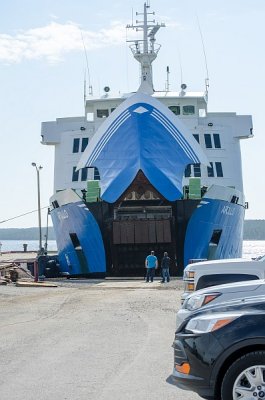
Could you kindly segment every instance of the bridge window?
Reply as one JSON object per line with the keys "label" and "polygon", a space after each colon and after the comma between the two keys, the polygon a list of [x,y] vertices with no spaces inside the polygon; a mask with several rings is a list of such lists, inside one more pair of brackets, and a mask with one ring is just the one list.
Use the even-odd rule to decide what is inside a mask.
{"label": "bridge window", "polygon": [[169,106],[168,108],[176,115],[180,115],[180,106]]}
{"label": "bridge window", "polygon": [[98,168],[95,167],[94,170],[94,180],[100,180],[100,176]]}
{"label": "bridge window", "polygon": [[76,167],[73,167],[72,176],[72,181],[75,182],[79,180],[79,171],[80,170],[76,171]]}
{"label": "bridge window", "polygon": [[220,135],[218,134],[213,134],[214,144],[215,148],[221,148]]}
{"label": "bridge window", "polygon": [[198,143],[200,143],[199,138],[199,134],[193,134],[193,136]]}
{"label": "bridge window", "polygon": [[199,164],[188,164],[185,170],[184,175],[186,178],[191,177],[201,177],[201,165]]}
{"label": "bridge window", "polygon": [[89,140],[86,136],[86,138],[82,138],[82,141],[81,152],[85,152],[84,151],[87,146]]}
{"label": "bridge window", "polygon": [[79,138],[74,138],[73,143],[73,153],[77,153],[79,152],[79,148],[80,140]]}
{"label": "bridge window", "polygon": [[201,177],[201,168],[200,164],[194,164],[194,177]]}
{"label": "bridge window", "polygon": [[109,116],[109,110],[107,109],[97,109],[97,118],[105,118]]}
{"label": "bridge window", "polygon": [[205,144],[206,148],[212,148],[212,142],[211,135],[209,134],[204,134]]}
{"label": "bridge window", "polygon": [[214,177],[214,173],[213,164],[214,163],[210,162],[211,167],[209,167],[207,166],[208,177]]}
{"label": "bridge window", "polygon": [[185,177],[191,177],[191,165],[190,164],[188,165],[187,166],[185,170],[185,174],[184,172]]}
{"label": "bridge window", "polygon": [[222,163],[220,162],[215,162],[217,177],[223,177]]}
{"label": "bridge window", "polygon": [[81,181],[86,181],[87,179],[88,172],[88,168],[86,167],[87,168],[82,168],[81,173]]}
{"label": "bridge window", "polygon": [[195,114],[195,106],[191,105],[185,105],[187,106],[183,106],[183,115],[191,115]]}

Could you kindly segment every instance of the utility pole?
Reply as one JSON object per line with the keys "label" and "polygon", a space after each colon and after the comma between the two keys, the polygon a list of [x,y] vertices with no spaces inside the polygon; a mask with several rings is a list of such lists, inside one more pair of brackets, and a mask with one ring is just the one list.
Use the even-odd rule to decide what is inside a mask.
{"label": "utility pole", "polygon": [[47,244],[48,240],[48,218],[50,214],[50,208],[48,208],[47,213],[46,231],[46,234],[44,235],[45,239],[44,250],[46,255],[47,255],[48,243]]}

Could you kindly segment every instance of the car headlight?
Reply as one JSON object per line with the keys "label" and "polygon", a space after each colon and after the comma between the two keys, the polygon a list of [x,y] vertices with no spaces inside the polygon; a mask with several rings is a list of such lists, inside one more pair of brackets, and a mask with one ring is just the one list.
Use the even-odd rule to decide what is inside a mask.
{"label": "car headlight", "polygon": [[190,271],[190,270],[188,271],[184,270],[184,276],[183,274],[184,279],[194,279],[195,275],[195,271]]}
{"label": "car headlight", "polygon": [[185,304],[184,302],[183,308],[185,308],[191,311],[196,310],[205,305],[208,304],[214,300],[222,294],[218,292],[216,292],[214,293],[208,294],[194,295],[186,299]]}
{"label": "car headlight", "polygon": [[219,329],[232,322],[236,319],[240,317],[242,314],[234,313],[232,314],[218,314],[214,316],[212,315],[208,315],[196,317],[190,320],[186,326],[185,330],[196,334],[197,333],[206,333],[214,331]]}

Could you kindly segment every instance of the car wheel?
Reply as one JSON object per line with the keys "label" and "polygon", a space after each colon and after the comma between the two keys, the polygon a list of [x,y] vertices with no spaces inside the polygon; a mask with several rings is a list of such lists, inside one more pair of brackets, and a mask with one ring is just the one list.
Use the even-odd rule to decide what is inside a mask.
{"label": "car wheel", "polygon": [[221,400],[240,400],[265,399],[265,351],[259,351],[255,352],[249,353],[236,360],[230,367],[224,377],[221,387]]}

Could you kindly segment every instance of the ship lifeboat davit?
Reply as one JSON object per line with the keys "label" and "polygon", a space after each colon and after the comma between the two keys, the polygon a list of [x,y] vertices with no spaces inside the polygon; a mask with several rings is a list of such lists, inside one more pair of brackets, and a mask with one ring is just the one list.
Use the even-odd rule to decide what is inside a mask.
{"label": "ship lifeboat davit", "polygon": [[100,175],[101,198],[107,202],[113,203],[117,200],[133,181],[140,169],[152,185],[169,201],[174,201],[182,197],[182,181],[185,168],[189,164],[201,163],[208,166],[208,161],[203,151],[187,127],[169,109],[156,99],[146,94],[136,93],[124,101],[101,125],[89,143],[78,164],[77,169],[88,167],[97,167]]}

